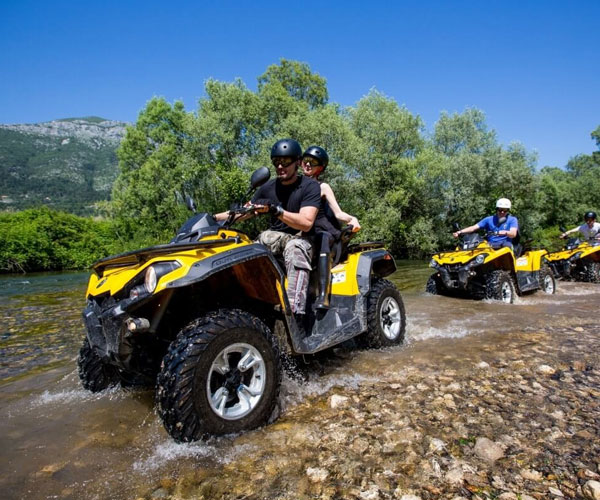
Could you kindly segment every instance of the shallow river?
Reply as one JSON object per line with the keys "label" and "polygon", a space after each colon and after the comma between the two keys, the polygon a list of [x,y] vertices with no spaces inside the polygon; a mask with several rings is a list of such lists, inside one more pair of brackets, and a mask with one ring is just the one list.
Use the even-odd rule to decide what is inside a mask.
{"label": "shallow river", "polygon": [[[445,370],[460,370],[467,362],[478,362],[483,352],[489,364],[496,356],[493,347],[512,334],[523,343],[529,333],[534,340],[536,332],[569,327],[599,309],[600,285],[559,282],[556,295],[548,296],[540,292],[520,298],[513,305],[431,296],[423,292],[430,270],[422,262],[399,262],[399,270],[390,278],[400,287],[407,313],[407,336],[405,346],[383,351],[365,352],[342,350],[310,363],[307,383],[285,380],[281,396],[282,416],[273,425],[241,436],[223,438],[204,443],[177,445],[167,435],[153,409],[153,391],[112,389],[95,395],[80,388],[75,361],[84,333],[81,316],[87,273],[69,273],[0,277],[0,462],[2,466],[0,489],[3,498],[144,498],[195,497],[194,488],[212,474],[232,474],[232,470],[242,470],[246,460],[256,454],[276,460],[280,451],[274,443],[294,438],[285,433],[325,414],[323,425],[333,424],[336,415],[324,410],[332,394],[339,390],[360,393],[360,388],[384,383],[388,374],[409,366],[427,367],[430,359],[442,359]],[[285,497],[286,484],[292,484],[293,469],[279,471],[289,476],[265,483],[262,493],[246,494],[243,489],[231,498]],[[394,391],[404,393],[402,377],[394,377]],[[253,481],[263,480],[271,472],[266,468]],[[344,450],[340,449],[337,461],[343,461]],[[223,496],[216,489],[213,493],[216,498]],[[306,473],[297,469],[298,477]]]}

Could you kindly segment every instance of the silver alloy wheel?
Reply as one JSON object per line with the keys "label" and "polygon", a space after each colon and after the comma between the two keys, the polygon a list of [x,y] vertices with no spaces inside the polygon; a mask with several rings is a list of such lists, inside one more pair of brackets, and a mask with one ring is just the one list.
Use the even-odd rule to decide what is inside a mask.
{"label": "silver alloy wheel", "polygon": [[553,278],[549,275],[544,276],[543,287],[543,291],[548,294],[553,294],[554,292],[555,287]]}
{"label": "silver alloy wheel", "polygon": [[402,318],[399,303],[392,297],[387,296],[384,300],[381,306],[380,324],[382,332],[387,339],[392,340],[396,339],[400,333]]}
{"label": "silver alloy wheel", "polygon": [[513,295],[513,291],[511,285],[508,281],[504,281],[501,286],[501,298],[502,302],[508,303],[512,303]]}
{"label": "silver alloy wheel", "polygon": [[266,364],[259,351],[252,345],[245,343],[236,343],[228,346],[217,355],[211,366],[208,374],[206,387],[208,400],[211,408],[219,417],[228,420],[237,420],[247,415],[257,406],[264,392],[266,383]]}

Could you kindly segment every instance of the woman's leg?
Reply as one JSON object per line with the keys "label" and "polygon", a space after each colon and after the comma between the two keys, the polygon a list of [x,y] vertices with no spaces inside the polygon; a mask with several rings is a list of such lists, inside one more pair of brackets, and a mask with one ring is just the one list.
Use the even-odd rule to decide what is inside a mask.
{"label": "woman's leg", "polygon": [[319,249],[318,266],[318,285],[319,285],[317,298],[315,302],[315,308],[318,310],[328,310],[330,306],[329,299],[331,284],[331,267],[332,263],[331,254],[331,246],[334,240],[333,236],[327,232],[319,232],[316,236],[316,245]]}

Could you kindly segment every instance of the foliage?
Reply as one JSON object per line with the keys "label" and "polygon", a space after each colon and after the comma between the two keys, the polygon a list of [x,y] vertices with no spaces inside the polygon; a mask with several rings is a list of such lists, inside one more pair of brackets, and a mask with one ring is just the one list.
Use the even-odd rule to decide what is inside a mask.
{"label": "foliage", "polygon": [[[182,102],[169,103],[161,97],[153,97],[128,129],[118,150],[119,174],[112,191],[112,199],[105,207],[111,224],[87,221],[82,227],[95,230],[93,251],[79,241],[79,257],[71,257],[52,246],[63,239],[40,220],[62,218],[43,212],[28,212],[22,232],[3,226],[10,236],[2,248],[3,269],[68,267],[86,264],[92,256],[169,241],[189,213],[181,202],[187,194],[194,198],[198,210],[212,213],[226,210],[234,202],[244,201],[250,173],[258,167],[270,164],[270,148],[277,139],[293,136],[304,146],[323,145],[331,158],[323,179],[331,185],[344,211],[357,216],[362,224],[359,240],[383,240],[397,257],[423,258],[454,243],[451,233],[453,223],[472,225],[493,212],[496,198],[509,197],[519,221],[522,238],[547,247],[556,244],[557,227],[562,224],[571,227],[581,222],[583,211],[600,210],[600,125],[590,134],[599,151],[573,157],[565,168],[547,167],[538,172],[536,156],[518,143],[503,145],[498,143],[496,133],[488,128],[484,112],[470,108],[461,113],[442,113],[429,135],[420,117],[374,89],[349,108],[328,102],[327,82],[303,63],[283,59],[270,67],[258,79],[257,91],[250,90],[239,78],[231,82],[207,81],[195,112],[186,111]],[[265,225],[265,217],[245,222],[243,228],[253,237]],[[45,152],[39,151],[41,163]]]}
{"label": "foliage", "polygon": [[116,248],[112,246],[112,232],[110,223],[77,216],[44,208],[29,209],[15,213],[0,213],[0,232],[3,236],[0,240],[0,272],[26,272],[46,270],[79,269],[88,266],[96,260],[113,252]]}

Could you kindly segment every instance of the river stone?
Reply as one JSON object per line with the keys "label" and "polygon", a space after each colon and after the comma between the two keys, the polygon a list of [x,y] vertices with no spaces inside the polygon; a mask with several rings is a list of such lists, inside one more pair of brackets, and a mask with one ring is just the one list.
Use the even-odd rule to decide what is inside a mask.
{"label": "river stone", "polygon": [[306,469],[306,474],[311,481],[315,483],[322,482],[327,478],[329,474],[328,471],[322,468],[314,468],[310,467]]}
{"label": "river stone", "polygon": [[528,469],[526,470],[522,470],[520,473],[521,477],[522,477],[527,480],[538,481],[538,482],[542,480],[543,479],[543,475],[538,471],[533,469]]}
{"label": "river stone", "polygon": [[557,497],[564,497],[564,495],[561,490],[553,487],[549,487],[549,492],[553,495]]}
{"label": "river stone", "polygon": [[482,361],[478,364],[477,363],[477,368],[482,369],[487,369],[491,366],[487,363],[488,362]]}
{"label": "river stone", "polygon": [[459,485],[463,483],[464,477],[464,473],[461,466],[455,466],[446,473],[445,478],[448,483],[455,485]]}
{"label": "river stone", "polygon": [[600,482],[592,480],[585,482],[582,491],[586,499],[591,500],[600,500]]}
{"label": "river stone", "polygon": [[370,485],[368,489],[366,490],[362,490],[359,495],[360,498],[364,500],[378,500],[380,497],[380,492],[379,488],[375,485]]}
{"label": "river stone", "polygon": [[541,365],[537,367],[537,372],[542,374],[545,375],[552,375],[556,373],[556,370],[550,366],[545,364]]}
{"label": "river stone", "polygon": [[399,496],[399,500],[421,500],[421,497],[416,495],[410,494],[403,494],[400,498]]}
{"label": "river stone", "polygon": [[349,401],[350,401],[348,397],[335,394],[330,397],[329,405],[330,404],[331,409],[343,408],[347,407],[349,405]]}
{"label": "river stone", "polygon": [[484,437],[479,437],[481,438],[477,438],[474,448],[475,454],[482,459],[490,463],[492,463],[504,456],[504,452],[502,447],[489,439]]}

